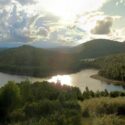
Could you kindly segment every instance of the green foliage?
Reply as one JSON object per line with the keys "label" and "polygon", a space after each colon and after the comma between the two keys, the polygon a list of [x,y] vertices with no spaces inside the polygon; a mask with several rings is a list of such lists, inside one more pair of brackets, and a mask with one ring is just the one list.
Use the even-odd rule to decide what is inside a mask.
{"label": "green foliage", "polygon": [[2,88],[1,87],[0,100],[0,115],[1,113],[0,121],[6,119],[8,119],[9,115],[10,112],[17,107],[20,100],[20,89],[14,82],[10,81],[9,83]]}
{"label": "green foliage", "polygon": [[122,96],[123,98],[125,96],[125,92],[123,91],[115,91],[109,92],[105,89],[104,91],[99,91],[93,92],[91,89],[90,91],[88,87],[86,87],[85,91],[83,93],[82,98],[78,99],[82,101],[83,100],[94,98],[99,97],[112,97],[113,98]]}
{"label": "green foliage", "polygon": [[86,100],[82,102],[80,102],[80,103],[82,110],[82,125],[91,125],[89,124],[94,125],[124,125],[125,123],[125,107],[124,109],[125,102],[125,98],[121,97],[114,98],[108,97],[102,97],[98,98],[94,98],[93,100],[93,98]]}
{"label": "green foliage", "polygon": [[121,119],[115,115],[105,115],[102,117],[96,117],[94,121],[93,125],[124,125],[125,124],[125,120]]}
{"label": "green foliage", "polygon": [[[87,86],[83,94],[80,92],[79,88],[59,84],[49,83],[45,81],[43,82],[39,82],[31,83],[31,82],[27,80],[17,84],[13,82],[10,82],[0,89],[0,124],[19,125],[74,125],[81,125],[82,120],[82,116],[84,118],[96,118],[93,122],[93,124],[97,123],[100,118],[101,122],[101,125],[103,116],[115,114],[117,116],[124,116],[125,114],[125,101],[124,97],[119,97],[121,96],[125,96],[125,92],[110,92],[110,93],[106,90],[99,92],[100,91],[96,92],[91,91]],[[104,121],[105,124],[108,121]],[[119,124],[122,121],[118,121]]]}
{"label": "green foliage", "polygon": [[61,107],[61,103],[57,100],[58,101],[43,100],[38,102],[33,102],[25,105],[24,110],[25,113],[27,117],[31,118],[32,117],[47,116],[54,113],[55,111],[59,111]]}
{"label": "green foliage", "polygon": [[107,78],[121,81],[125,82],[125,54],[120,54],[118,55],[110,56],[103,58],[97,59],[95,62],[96,66],[97,64],[99,68],[100,66],[100,69],[99,74]]}
{"label": "green foliage", "polygon": [[40,124],[47,125],[45,124],[62,125],[74,125],[76,124],[80,125],[81,117],[81,110],[80,106],[77,101],[82,94],[81,93],[79,89],[75,87],[70,87],[65,85],[63,86],[60,84],[49,83],[45,81],[46,82],[36,82],[32,84],[31,85],[30,81],[26,80],[27,81],[22,82],[19,84],[15,84],[14,82],[10,82],[6,85],[0,89],[0,115],[2,116],[0,119],[0,123],[5,124],[3,123],[12,124],[17,124],[21,125],[21,124],[25,125],[31,124],[36,125],[34,124],[42,125]]}
{"label": "green foliage", "polygon": [[125,106],[124,108],[125,102],[125,98],[121,97],[116,98],[102,97],[104,98],[100,97],[102,98],[98,98],[86,100],[85,101],[80,103],[80,104],[82,108],[83,115],[84,117],[87,113],[88,115],[86,116],[93,116],[91,117],[98,116],[103,116],[104,114],[107,115],[115,114],[118,115],[123,115],[124,117],[125,113]]}
{"label": "green foliage", "polygon": [[38,76],[42,77],[51,76],[55,74],[67,72],[71,72],[75,69],[73,68],[75,60],[74,59],[74,55],[66,53],[54,51],[47,49],[42,49],[29,46],[23,45],[25,46],[17,47],[19,48],[7,49],[6,51],[0,52],[0,71],[15,74],[27,75],[34,76]]}
{"label": "green foliage", "polygon": [[102,39],[97,39],[90,41],[80,45],[75,48],[79,51],[80,51],[79,57],[82,59],[97,58],[97,57],[108,56],[114,54],[122,53],[125,52],[125,45],[122,43],[110,40]]}
{"label": "green foliage", "polygon": [[[61,49],[57,49],[59,50],[53,49],[42,49],[29,46],[26,45],[16,48],[4,50],[5,51],[0,52],[0,71],[9,73],[34,76],[38,76],[42,77],[51,76],[60,73],[69,73],[78,71],[84,68],[85,68],[93,67],[93,64],[88,61],[84,61],[84,59],[86,60],[91,58],[93,59],[94,58],[111,55],[112,54],[116,54],[120,53],[125,52],[125,45],[119,42],[108,40],[100,39],[96,39],[98,40],[93,40],[80,45],[75,47],[66,49],[67,48]],[[99,67],[94,65],[96,68]]]}

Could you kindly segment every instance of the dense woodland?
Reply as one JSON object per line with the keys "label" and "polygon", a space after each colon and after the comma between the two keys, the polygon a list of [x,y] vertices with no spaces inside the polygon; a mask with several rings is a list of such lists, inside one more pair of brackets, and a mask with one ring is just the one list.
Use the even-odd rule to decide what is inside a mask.
{"label": "dense woodland", "polygon": [[[111,123],[107,125],[124,125],[125,121],[125,120],[119,117],[124,117],[125,115],[125,102],[124,100],[125,92],[110,92],[110,93],[106,90],[101,92],[97,91],[98,92],[94,92],[90,90],[86,87],[86,89],[82,94],[79,89],[79,88],[63,85],[63,87],[60,83],[54,84],[55,83],[41,82],[36,82],[32,84],[27,80],[18,84],[11,81],[7,83],[4,87],[0,88],[0,124],[3,125],[77,125],[85,125],[89,124],[90,119],[94,120],[92,125],[98,125],[96,124],[101,125],[104,119],[107,124],[110,119]],[[117,121],[115,124],[113,120]],[[108,120],[106,118],[109,116]]]}
{"label": "dense woodland", "polygon": [[99,75],[103,76],[110,79],[117,80],[125,82],[125,54],[118,54],[116,55],[108,56],[104,58],[99,58],[92,62],[86,64],[90,64],[90,66],[96,66],[94,67],[99,69]]}
{"label": "dense woodland", "polygon": [[5,124],[10,124],[14,125],[15,124],[17,125],[19,121],[19,124],[24,125],[24,124],[28,125],[32,123],[34,125],[39,123],[41,125],[70,125],[68,124],[74,125],[76,124],[80,125],[81,108],[80,107],[77,101],[78,98],[81,98],[81,93],[78,88],[75,88],[66,86],[62,86],[59,84],[53,84],[55,83],[50,84],[47,82],[43,82],[41,83],[37,82],[33,84],[32,84],[28,81],[26,81],[19,84],[15,84],[14,82],[10,82],[6,85],[0,89],[0,121],[2,125]]}
{"label": "dense woodland", "polygon": [[9,49],[0,53],[0,71],[9,73],[14,74],[26,75],[33,76],[41,76],[39,77],[51,76],[55,74],[67,72],[71,72],[76,69],[73,68],[73,67],[75,63],[75,60],[73,55],[68,54],[60,52],[51,51],[49,50],[36,48],[29,46],[22,46],[18,48],[15,48]]}
{"label": "dense woodland", "polygon": [[13,74],[26,75],[38,77],[42,77],[51,76],[57,74],[71,73],[76,72],[84,68],[88,68],[91,66],[89,65],[83,65],[82,61],[85,59],[101,57],[107,56],[112,54],[116,54],[125,52],[125,44],[115,41],[100,39],[96,40],[93,40],[85,43],[78,46],[69,48],[45,49],[37,48],[30,46],[25,45],[17,48],[5,49],[0,52],[0,71]]}

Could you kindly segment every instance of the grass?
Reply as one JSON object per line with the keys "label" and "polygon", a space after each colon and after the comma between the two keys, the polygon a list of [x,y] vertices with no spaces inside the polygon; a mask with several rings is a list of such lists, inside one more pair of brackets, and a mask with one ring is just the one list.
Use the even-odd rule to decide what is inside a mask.
{"label": "grass", "polygon": [[100,97],[102,98],[89,99],[82,102],[79,102],[80,105],[82,109],[82,125],[125,125],[125,98],[123,97],[112,98],[108,97]]}

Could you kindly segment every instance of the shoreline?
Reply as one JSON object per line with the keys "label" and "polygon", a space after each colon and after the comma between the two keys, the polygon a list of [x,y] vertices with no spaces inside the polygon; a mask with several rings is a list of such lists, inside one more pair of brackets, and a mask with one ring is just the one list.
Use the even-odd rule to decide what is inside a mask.
{"label": "shoreline", "polygon": [[89,76],[94,79],[95,79],[106,82],[110,84],[119,85],[125,86],[125,82],[120,81],[116,80],[109,79],[99,75],[100,74],[96,74]]}
{"label": "shoreline", "polygon": [[[55,76],[59,74],[60,75],[66,75],[64,74],[68,75],[80,72],[80,71],[89,69],[91,68],[85,68],[81,69],[72,71],[65,71],[57,72],[53,73],[55,72],[44,74],[42,74],[38,75],[40,74],[35,75],[31,73],[24,73],[14,72],[4,71],[0,71],[0,73],[11,75],[20,76],[28,77],[41,78],[52,78],[50,77]],[[94,69],[96,68],[92,68],[90,69]]]}

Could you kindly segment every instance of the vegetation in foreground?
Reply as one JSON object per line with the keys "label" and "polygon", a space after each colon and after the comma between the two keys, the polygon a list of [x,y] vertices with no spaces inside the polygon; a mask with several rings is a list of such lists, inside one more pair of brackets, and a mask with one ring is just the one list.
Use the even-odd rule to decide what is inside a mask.
{"label": "vegetation in foreground", "polygon": [[110,94],[107,90],[100,92],[94,92],[90,90],[86,87],[86,89],[82,94],[79,89],[79,88],[63,85],[63,86],[59,83],[56,84],[52,83],[51,84],[47,82],[36,82],[32,84],[28,81],[24,81],[19,84],[12,82],[8,82],[4,87],[0,88],[0,124],[3,125],[77,125],[89,125],[91,121],[91,125],[124,125],[125,123],[124,116],[125,118],[125,92],[110,92]]}
{"label": "vegetation in foreground", "polygon": [[124,125],[125,123],[125,98],[123,97],[112,98],[110,97],[100,97],[102,98],[97,98],[86,100],[82,102],[80,102],[80,103],[82,110],[82,125],[91,125],[89,124],[94,125]]}
{"label": "vegetation in foreground", "polygon": [[66,86],[62,86],[59,84],[57,84],[45,82],[39,83],[41,82],[36,82],[32,84],[28,81],[26,81],[19,84],[13,83],[15,82],[10,82],[6,85],[0,89],[0,123],[3,125],[9,125],[7,124],[14,125],[64,125],[76,125],[76,124],[80,125],[81,114],[81,110],[80,106],[77,101],[78,97],[79,99],[81,95],[81,93],[78,88]]}

